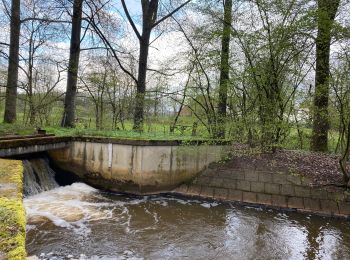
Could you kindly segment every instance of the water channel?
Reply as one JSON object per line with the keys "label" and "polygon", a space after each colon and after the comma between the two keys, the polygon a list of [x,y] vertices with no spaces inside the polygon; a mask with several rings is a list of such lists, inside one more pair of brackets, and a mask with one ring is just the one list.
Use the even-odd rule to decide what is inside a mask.
{"label": "water channel", "polygon": [[318,217],[294,213],[240,206],[233,204],[165,196],[130,197],[125,195],[102,192],[82,183],[76,183],[67,186],[59,187],[24,199],[27,215],[27,245],[28,255],[35,255],[42,259],[350,259],[350,224],[347,220]]}

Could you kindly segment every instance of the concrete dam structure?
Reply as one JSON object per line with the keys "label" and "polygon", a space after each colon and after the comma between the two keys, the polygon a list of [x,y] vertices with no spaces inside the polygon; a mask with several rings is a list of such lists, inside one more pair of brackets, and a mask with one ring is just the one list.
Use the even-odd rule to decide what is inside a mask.
{"label": "concrete dam structure", "polygon": [[50,157],[59,168],[73,172],[86,182],[98,187],[113,191],[134,193],[139,194],[152,193],[172,190],[181,184],[192,180],[196,175],[207,167],[210,163],[218,161],[222,158],[228,149],[228,146],[222,145],[207,145],[203,144],[197,145],[181,145],[177,142],[165,141],[149,142],[151,141],[131,141],[107,139],[75,139],[68,148],[52,150],[49,153]]}
{"label": "concrete dam structure", "polygon": [[[134,256],[147,254],[146,244],[152,254],[149,258],[163,258],[174,251],[172,246],[164,253],[164,241],[178,241],[177,237],[186,238],[174,246],[180,248],[190,243],[189,251],[195,248],[195,252],[202,252],[205,257],[214,252],[202,242],[210,234],[216,234],[213,238],[218,244],[223,244],[230,240],[230,251],[224,250],[230,258],[252,241],[271,239],[272,248],[265,252],[266,259],[275,256],[275,245],[280,243],[279,250],[290,244],[305,244],[316,239],[304,232],[307,228],[320,230],[321,225],[327,228],[333,238],[335,228],[339,234],[332,250],[320,250],[318,245],[314,249],[323,252],[337,252],[336,260],[348,255],[349,227],[346,220],[320,218],[316,216],[303,217],[294,212],[346,218],[350,218],[350,201],[348,192],[343,189],[328,189],[310,186],[308,179],[290,172],[253,164],[225,162],[208,165],[223,158],[233,147],[227,144],[213,145],[202,143],[181,143],[174,141],[150,141],[120,140],[104,138],[67,138],[61,148],[42,141],[39,152],[27,154],[28,148],[25,144],[35,147],[35,140],[6,142],[6,147],[0,142],[0,152],[11,148],[17,154],[0,160],[0,190],[2,211],[11,217],[0,223],[0,229],[4,239],[0,241],[0,258],[19,259],[36,255],[61,258],[67,256],[79,257],[83,253],[89,256],[103,256],[110,258],[125,254],[125,247],[141,252]],[[256,233],[259,226],[273,227],[273,232]],[[262,251],[252,245],[252,253],[260,255]],[[233,232],[231,238],[223,235],[231,228]],[[81,180],[61,179],[77,175]],[[131,196],[122,193],[144,194],[148,196]],[[281,227],[289,229],[288,233],[280,232]],[[192,240],[202,233],[200,240]],[[102,188],[101,191],[86,184]],[[299,249],[299,258],[304,255]],[[215,250],[212,258],[218,257]],[[274,210],[284,210],[284,214]],[[324,239],[329,244],[326,233]],[[150,193],[163,193],[149,196]],[[142,232],[147,236],[138,236]],[[180,251],[179,258],[184,255]],[[100,247],[90,246],[96,244]]]}
{"label": "concrete dam structure", "polygon": [[0,138],[0,157],[8,157],[22,155],[27,155],[27,154],[43,152],[54,149],[59,149],[63,148],[68,147],[72,139],[71,137],[58,137],[50,135],[35,135],[31,136],[18,136],[4,137]]}
{"label": "concrete dam structure", "polygon": [[179,141],[154,141],[132,140],[123,140],[108,138],[66,137],[43,136],[18,139],[0,140],[0,157],[9,157],[26,155],[41,152],[46,152],[54,165],[63,170],[74,174],[83,181],[94,186],[111,191],[141,194],[165,192],[174,189],[183,183],[190,182],[196,175],[207,167],[210,163],[219,161],[225,155],[229,148],[228,144],[212,145],[201,142],[183,143]]}

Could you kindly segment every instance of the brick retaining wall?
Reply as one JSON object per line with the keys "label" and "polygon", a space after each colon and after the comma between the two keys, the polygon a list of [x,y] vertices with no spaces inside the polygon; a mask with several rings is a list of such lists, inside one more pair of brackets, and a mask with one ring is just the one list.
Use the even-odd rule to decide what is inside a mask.
{"label": "brick retaining wall", "polygon": [[335,216],[350,217],[350,194],[342,188],[336,187],[312,187],[309,180],[299,175],[282,172],[256,169],[252,168],[244,169],[230,169],[220,170],[208,168],[204,171],[192,182],[188,184],[184,184],[173,192],[184,195],[197,196],[205,198],[211,198],[219,200],[241,202],[250,204],[261,205],[278,208],[284,208],[291,209],[302,212],[309,212],[318,214]]}

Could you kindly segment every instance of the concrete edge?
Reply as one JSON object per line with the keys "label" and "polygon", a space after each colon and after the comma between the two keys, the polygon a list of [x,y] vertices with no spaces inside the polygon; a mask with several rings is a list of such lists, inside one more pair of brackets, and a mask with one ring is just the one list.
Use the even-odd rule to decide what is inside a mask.
{"label": "concrete edge", "polygon": [[100,143],[107,143],[127,145],[144,146],[170,146],[193,145],[229,145],[233,143],[231,141],[223,140],[200,140],[202,139],[194,140],[148,140],[126,139],[121,138],[99,137],[91,137],[85,136],[87,137],[71,137],[71,141],[91,142]]}
{"label": "concrete edge", "polygon": [[226,203],[234,204],[235,205],[244,207],[247,206],[257,208],[266,209],[270,209],[278,211],[287,212],[294,212],[306,215],[311,215],[323,217],[329,217],[333,218],[340,219],[350,220],[350,215],[346,215],[334,213],[319,211],[315,211],[297,208],[293,208],[276,206],[272,205],[264,204],[254,203],[243,201],[239,201],[228,199],[218,198],[198,195],[194,195],[181,192],[177,191],[173,191],[164,193],[162,194],[166,195],[177,196],[185,198],[189,198],[194,199],[212,201]]}

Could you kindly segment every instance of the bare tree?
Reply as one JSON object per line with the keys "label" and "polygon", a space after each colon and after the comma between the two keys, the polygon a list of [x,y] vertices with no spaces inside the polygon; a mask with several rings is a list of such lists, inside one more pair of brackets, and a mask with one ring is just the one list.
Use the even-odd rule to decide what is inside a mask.
{"label": "bare tree", "polygon": [[5,123],[14,123],[16,120],[17,93],[18,76],[19,64],[19,53],[20,31],[21,22],[20,19],[20,0],[12,0],[11,11],[10,37],[10,43],[8,73],[7,77],[6,92],[6,98],[4,120]]}
{"label": "bare tree", "polygon": [[61,126],[66,127],[75,127],[75,104],[77,88],[77,79],[78,73],[80,52],[81,32],[82,16],[83,0],[74,0],[73,5],[72,28],[71,34],[70,49],[70,54],[68,72],[67,85],[64,106],[64,111]]}
{"label": "bare tree", "polygon": [[134,120],[134,124],[133,128],[136,130],[143,131],[144,109],[144,104],[146,89],[146,82],[148,59],[151,36],[152,30],[167,19],[173,15],[190,2],[192,0],[188,0],[164,16],[158,19],[159,0],[141,0],[142,10],[142,32],[140,33],[137,28],[134,21],[131,16],[126,5],[125,0],[121,0],[123,7],[125,13],[131,26],[139,41],[139,54],[138,75],[136,83],[137,83],[137,90],[135,104]]}

